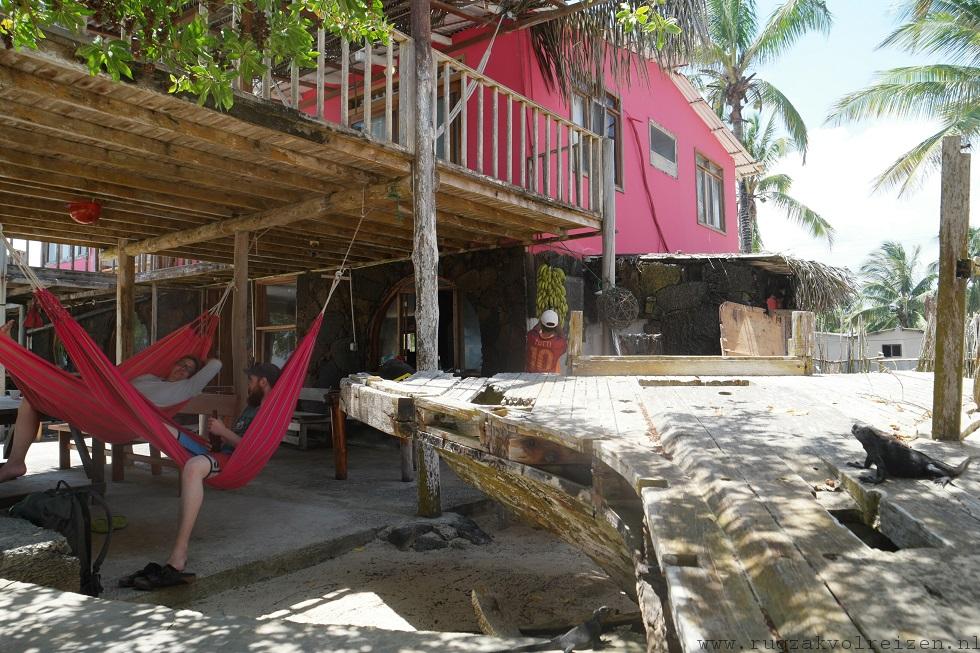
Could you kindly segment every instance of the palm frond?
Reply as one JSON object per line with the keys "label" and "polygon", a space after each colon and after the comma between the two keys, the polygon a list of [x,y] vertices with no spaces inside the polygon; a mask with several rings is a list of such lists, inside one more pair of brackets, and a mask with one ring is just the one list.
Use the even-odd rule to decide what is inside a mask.
{"label": "palm frond", "polygon": [[797,200],[782,192],[775,191],[768,194],[768,200],[783,211],[789,219],[807,231],[813,238],[825,240],[829,247],[833,246],[835,233],[835,229],[830,223],[817,213]]}
{"label": "palm frond", "polygon": [[775,9],[753,45],[749,48],[747,56],[753,59],[757,65],[769,62],[787,50],[802,36],[812,31],[819,31],[827,35],[832,24],[832,16],[826,6],[825,0],[788,0]]}
{"label": "palm frond", "polygon": [[882,42],[879,47],[899,47],[908,51],[942,56],[950,61],[973,65],[980,63],[980,38],[978,34],[980,23],[973,21],[966,22],[950,14],[935,14],[920,20],[901,25]]}
{"label": "palm frond", "polygon": [[[645,77],[647,67],[637,64],[639,57],[654,56],[662,67],[670,68],[690,59],[694,52],[704,41],[706,33],[704,0],[667,0],[663,4],[649,5],[651,10],[676,20],[682,31],[680,35],[668,37],[663,49],[656,48],[658,35],[625,28],[615,17],[623,2],[607,0],[581,0],[589,5],[580,10],[530,28],[530,36],[535,55],[547,86],[559,90],[565,97],[574,87],[597,93],[602,87],[607,69],[617,79],[628,83],[635,73]],[[642,0],[626,0],[633,8],[647,4]]]}
{"label": "palm frond", "polygon": [[754,83],[758,89],[765,105],[779,118],[792,139],[794,145],[801,155],[805,164],[808,142],[808,138],[806,125],[796,108],[785,95],[774,86],[766,81],[757,79]]}
{"label": "palm frond", "polygon": [[765,195],[772,192],[788,193],[792,185],[793,181],[787,174],[774,174],[760,178],[757,183],[757,195]]}

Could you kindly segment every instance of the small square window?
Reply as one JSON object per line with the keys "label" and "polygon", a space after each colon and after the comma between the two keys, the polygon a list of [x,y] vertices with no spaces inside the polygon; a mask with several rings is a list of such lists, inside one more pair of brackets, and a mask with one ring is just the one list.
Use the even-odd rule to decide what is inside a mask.
{"label": "small square window", "polygon": [[655,167],[672,176],[677,177],[677,163],[676,138],[669,132],[651,120],[649,126],[650,148],[650,163]]}
{"label": "small square window", "polygon": [[882,353],[883,357],[890,358],[898,358],[902,357],[902,344],[883,344],[882,347]]}

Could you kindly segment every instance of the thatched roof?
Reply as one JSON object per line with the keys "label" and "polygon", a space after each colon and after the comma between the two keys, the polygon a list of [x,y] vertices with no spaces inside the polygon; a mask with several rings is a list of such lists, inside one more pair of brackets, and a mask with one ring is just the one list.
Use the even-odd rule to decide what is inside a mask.
{"label": "thatched roof", "polygon": [[734,253],[704,254],[674,254],[665,253],[640,255],[637,259],[643,261],[678,264],[715,261],[726,262],[739,262],[763,269],[769,272],[792,277],[797,308],[808,311],[821,312],[845,306],[857,295],[857,288],[850,272],[844,268],[839,268],[816,262],[776,254]]}

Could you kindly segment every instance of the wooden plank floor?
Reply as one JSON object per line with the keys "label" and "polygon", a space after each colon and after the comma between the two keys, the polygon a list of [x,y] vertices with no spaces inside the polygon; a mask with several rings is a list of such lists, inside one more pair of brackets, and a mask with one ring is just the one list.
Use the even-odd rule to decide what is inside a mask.
{"label": "wooden plank floor", "polygon": [[[849,430],[858,421],[897,434],[913,446],[954,465],[968,455],[980,457],[980,432],[960,444],[929,441],[932,375],[901,372],[879,374],[767,377],[570,377],[514,373],[467,380],[436,374],[415,377],[401,384],[383,383],[374,387],[425,398],[426,407],[437,411],[440,400],[456,412],[486,386],[501,392],[506,409],[487,411],[486,419],[591,455],[624,477],[635,490],[649,536],[648,547],[663,572],[673,622],[684,651],[705,650],[704,640],[730,640],[737,648],[828,648],[837,639],[845,648],[887,650],[912,640],[958,649],[961,641],[973,642],[980,624],[980,474],[975,468],[944,489],[928,481],[892,479],[877,487],[862,485],[857,478],[862,472],[845,464],[864,460],[864,452]],[[861,514],[873,516],[873,525],[898,548],[894,551],[870,546],[844,523]],[[964,406],[973,391],[967,382]]]}
{"label": "wooden plank floor", "polygon": [[[850,425],[859,420],[909,437],[922,432],[931,398],[931,375],[901,373],[812,377],[767,377],[753,380],[747,387],[648,387],[643,391],[664,447],[687,475],[699,479],[698,491],[715,513],[756,589],[758,598],[782,638],[812,640],[816,637],[875,640],[940,640],[955,647],[960,639],[972,638],[980,621],[979,541],[980,535],[980,485],[971,473],[944,489],[927,481],[893,479],[874,489],[855,481],[860,472],[845,465],[849,461],[862,462],[865,452],[850,434]],[[846,530],[828,510],[871,505],[877,499],[879,529],[902,548],[891,553],[870,547]],[[978,445],[918,441],[911,443],[953,464],[980,451]],[[819,492],[840,475],[858,499],[850,502],[845,492]]]}

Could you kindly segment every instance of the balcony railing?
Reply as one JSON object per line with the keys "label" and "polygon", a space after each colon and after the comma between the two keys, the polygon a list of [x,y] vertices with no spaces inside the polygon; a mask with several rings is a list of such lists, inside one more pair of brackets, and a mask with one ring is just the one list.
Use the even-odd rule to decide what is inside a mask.
{"label": "balcony railing", "polygon": [[[601,179],[601,137],[443,53],[433,50],[433,119],[437,134],[436,154],[442,161],[564,204],[595,212],[600,208],[600,184],[590,184],[588,179]],[[281,68],[283,79],[288,68],[289,82],[285,92],[271,72],[240,91],[301,110],[323,121],[358,130],[373,141],[411,151],[413,145],[414,115],[414,72],[401,76],[402,71],[414,71],[413,39],[395,31],[388,43],[371,42],[353,43],[338,38],[339,54],[326,58],[326,32],[321,28],[317,33],[318,58],[314,69],[303,69],[294,62]]]}

